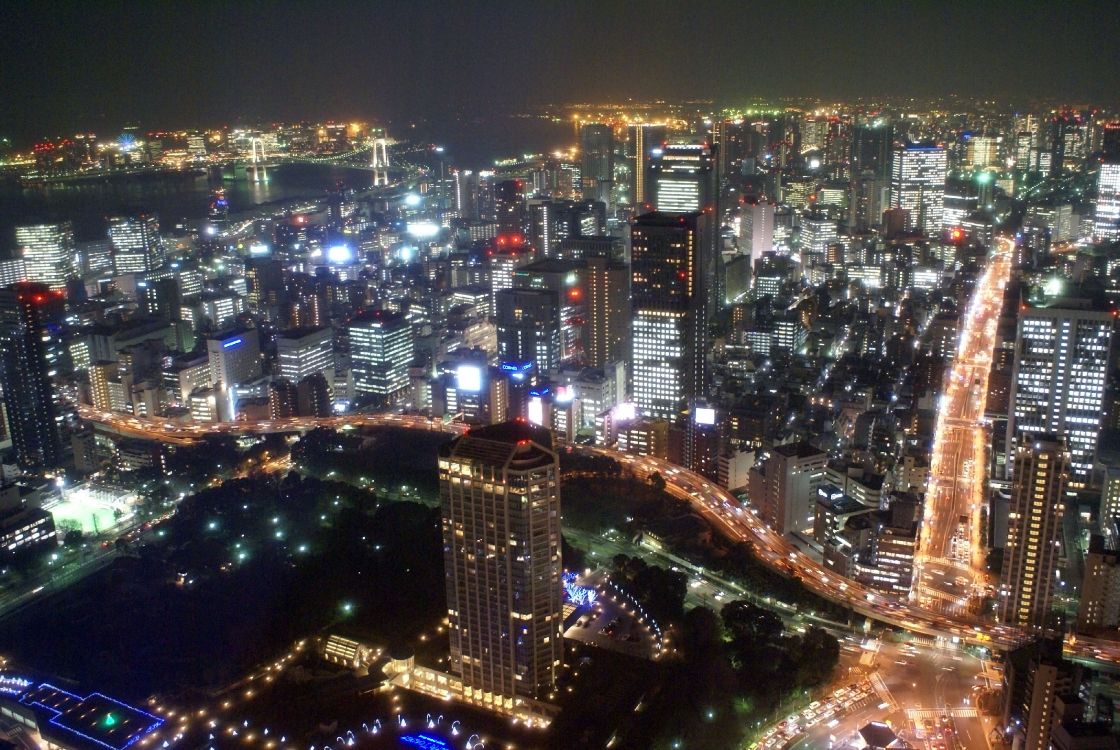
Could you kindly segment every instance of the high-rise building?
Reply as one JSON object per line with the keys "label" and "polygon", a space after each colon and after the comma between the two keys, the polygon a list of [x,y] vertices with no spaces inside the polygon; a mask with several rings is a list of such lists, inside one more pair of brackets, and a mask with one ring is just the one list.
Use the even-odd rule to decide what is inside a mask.
{"label": "high-rise building", "polygon": [[380,405],[391,403],[407,390],[409,383],[408,369],[414,354],[414,343],[412,327],[402,314],[385,310],[363,312],[352,319],[348,327],[348,334],[354,395],[356,399]]}
{"label": "high-rise building", "polygon": [[609,363],[626,361],[629,356],[631,327],[630,290],[631,279],[629,266],[600,256],[586,258],[584,273],[584,292],[586,316],[584,327],[584,359],[590,367],[604,367]]}
{"label": "high-rise building", "polygon": [[498,224],[498,230],[500,234],[523,235],[525,228],[525,204],[523,194],[524,184],[522,180],[504,180],[495,184],[493,189],[495,217]]}
{"label": "high-rise building", "polygon": [[150,272],[162,267],[166,261],[165,247],[159,232],[159,220],[154,214],[140,214],[132,216],[118,216],[109,218],[109,237],[112,247],[114,272],[117,274]]}
{"label": "high-rise building", "polygon": [[749,495],[753,507],[757,508],[761,519],[780,534],[790,533],[813,526],[819,485],[823,483],[828,455],[806,442],[777,445],[751,468],[748,481]]}
{"label": "high-rise building", "polygon": [[534,362],[539,372],[547,373],[561,362],[561,326],[560,305],[557,293],[551,289],[511,288],[497,292],[496,321],[499,360],[505,362]]}
{"label": "high-rise building", "polygon": [[638,217],[631,225],[631,280],[632,336],[631,372],[634,398],[643,415],[675,420],[693,399],[706,395],[707,375],[707,328],[704,313],[708,284],[701,267],[705,231],[711,231],[708,214],[670,214],[653,212]]}
{"label": "high-rise building", "polygon": [[1077,630],[1082,633],[1107,630],[1116,630],[1120,625],[1120,556],[1115,549],[1106,549],[1104,536],[1093,534],[1090,538],[1089,548],[1084,559],[1081,593],[1077,617]]}
{"label": "high-rise building", "polygon": [[873,122],[857,125],[852,132],[850,163],[850,170],[853,178],[869,173],[872,177],[884,179],[889,175],[893,145],[893,130],[890,124],[878,120]]}
{"label": "high-rise building", "polygon": [[334,377],[333,331],[330,327],[316,329],[296,329],[282,332],[276,336],[277,362],[278,376],[296,384],[312,374],[319,373],[323,374],[329,384]]}
{"label": "high-rise building", "polygon": [[26,277],[34,282],[47,284],[52,290],[63,290],[68,280],[78,275],[77,255],[72,228],[69,222],[62,223],[20,226],[16,228],[16,241],[24,258]]}
{"label": "high-rise building", "polygon": [[930,236],[937,236],[942,232],[944,195],[947,169],[947,156],[944,147],[933,145],[911,144],[894,148],[892,156],[890,193],[891,207],[903,209],[909,212],[910,228],[917,229]]}
{"label": "high-rise building", "polygon": [[1099,169],[1097,184],[1097,197],[1094,204],[1094,217],[1093,232],[1096,238],[1102,241],[1112,241],[1120,239],[1120,146],[1113,145],[1114,141],[1120,142],[1120,123],[1110,123],[1105,129],[1103,137],[1106,147],[1103,152],[1102,162]]}
{"label": "high-rise building", "polygon": [[1008,524],[1008,533],[1004,553],[1000,610],[1004,622],[1023,627],[1043,628],[1048,626],[1059,549],[1062,538],[1062,521],[1065,510],[1064,497],[1070,459],[1065,440],[1053,434],[1038,433],[1022,436],[1015,448],[1015,466]]}
{"label": "high-rise building", "polygon": [[632,188],[628,202],[642,211],[653,208],[655,196],[652,186],[651,164],[653,156],[653,149],[662,147],[667,137],[667,128],[663,125],[641,124],[629,127],[628,157],[630,161]]}
{"label": "high-rise building", "polygon": [[614,153],[613,132],[610,125],[599,123],[589,123],[582,126],[580,132],[581,171],[584,199],[598,200],[611,205],[614,174]]}
{"label": "high-rise building", "polygon": [[563,653],[561,595],[560,472],[551,432],[523,422],[508,422],[474,429],[440,449],[439,457],[446,588],[449,626],[451,672],[461,677],[466,698],[509,712],[523,699],[531,700],[554,686]]}
{"label": "high-rise building", "polygon": [[752,199],[742,205],[740,211],[740,251],[750,255],[752,272],[755,263],[761,258],[763,254],[774,250],[774,228],[775,208],[774,204],[763,200]]}
{"label": "high-rise building", "polygon": [[650,168],[653,178],[652,195],[656,210],[662,212],[690,212],[703,211],[712,207],[715,194],[714,176],[711,148],[706,144],[666,144],[651,151],[652,156]]}
{"label": "high-rise building", "polygon": [[1046,307],[1032,306],[1020,311],[1012,377],[1012,387],[1007,434],[1008,456],[1020,437],[1043,433],[1057,433],[1066,439],[1071,456],[1070,487],[1080,489],[1089,484],[1096,459],[1109,365],[1114,320],[1110,311],[1095,309],[1081,300],[1059,298]]}
{"label": "high-rise building", "polygon": [[230,330],[207,338],[207,350],[210,369],[210,385],[223,387],[229,389],[261,377],[261,356],[259,333],[256,328]]}
{"label": "high-rise building", "polygon": [[61,463],[60,410],[57,392],[53,385],[61,354],[59,327],[64,317],[64,300],[62,294],[43,283],[27,282],[0,289],[0,384],[13,446],[19,464],[29,471],[39,471],[56,467]]}

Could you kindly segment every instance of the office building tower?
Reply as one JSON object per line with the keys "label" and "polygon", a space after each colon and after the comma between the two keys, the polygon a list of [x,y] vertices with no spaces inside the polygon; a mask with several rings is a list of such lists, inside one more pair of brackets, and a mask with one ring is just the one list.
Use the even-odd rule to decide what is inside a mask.
{"label": "office building tower", "polygon": [[947,167],[947,156],[944,147],[932,145],[912,144],[895,148],[892,155],[890,187],[891,208],[902,209],[909,213],[909,228],[918,230],[930,236],[937,236],[942,232],[944,195]]}
{"label": "office building tower", "polygon": [[1004,553],[1000,610],[1003,621],[1020,627],[1047,628],[1055,580],[1055,572],[1062,535],[1062,521],[1065,510],[1064,497],[1069,467],[1070,455],[1064,439],[1053,434],[1037,433],[1023,436],[1015,446],[1013,483],[1008,522],[1008,533]]}
{"label": "office building tower", "polygon": [[663,125],[642,124],[629,127],[628,155],[631,171],[631,191],[627,202],[637,207],[640,212],[653,208],[655,197],[652,187],[651,165],[653,156],[653,150],[662,146],[667,138],[667,128]]}
{"label": "office building tower", "polygon": [[440,478],[446,589],[449,627],[451,672],[461,677],[466,698],[509,711],[521,700],[534,698],[553,687],[563,655],[561,593],[560,484],[559,462],[550,431],[522,422],[508,422],[474,429],[440,449],[438,463]]}
{"label": "office building tower", "polygon": [[0,383],[11,439],[18,463],[26,470],[33,472],[56,468],[61,463],[60,406],[53,381],[56,375],[62,350],[59,331],[64,315],[64,300],[62,294],[43,283],[27,282],[0,289]]}
{"label": "office building tower", "polygon": [[287,379],[279,379],[271,382],[268,389],[269,409],[269,419],[274,420],[287,419],[297,415],[298,393],[297,386]]}
{"label": "office building tower", "polygon": [[631,225],[631,285],[632,333],[631,373],[634,399],[644,416],[675,420],[694,398],[706,396],[707,383],[707,328],[704,313],[708,284],[701,265],[706,231],[711,231],[707,214],[671,214],[653,212],[638,217]]}
{"label": "office building tower", "polygon": [[1030,306],[1020,312],[1013,369],[1007,436],[1008,456],[1019,438],[1042,433],[1057,433],[1066,440],[1071,457],[1070,487],[1083,489],[1090,481],[1096,459],[1109,365],[1114,318],[1109,310],[1092,309],[1086,301],[1058,298],[1047,306]]}
{"label": "office building tower", "polygon": [[331,416],[332,410],[331,386],[325,375],[321,372],[315,372],[301,379],[297,386],[296,412],[300,416],[322,418]]}
{"label": "office building tower", "polygon": [[0,287],[9,286],[16,283],[27,281],[26,264],[25,260],[21,257],[0,259]]}
{"label": "office building tower", "polygon": [[813,527],[819,485],[823,483],[828,455],[806,442],[775,446],[750,469],[748,485],[752,506],[757,509],[763,521],[781,535]]}
{"label": "office building tower", "polygon": [[1089,547],[1084,559],[1081,592],[1077,617],[1077,631],[1081,633],[1091,633],[1109,630],[1114,631],[1120,626],[1120,556],[1115,549],[1106,548],[1104,536],[1093,534],[1090,538]]}
{"label": "office building tower", "polygon": [[998,165],[999,141],[996,137],[975,135],[968,139],[966,149],[966,158],[969,165],[976,169],[980,169]]}
{"label": "office building tower", "polygon": [[231,330],[207,338],[207,351],[210,370],[210,385],[214,387],[220,386],[226,389],[261,378],[261,356],[259,333],[255,328]]}
{"label": "office building tower", "polygon": [[662,212],[694,212],[712,209],[715,195],[714,175],[711,148],[706,144],[666,144],[651,151],[652,156],[650,170],[653,177],[652,195],[656,210]]}
{"label": "office building tower", "polygon": [[68,221],[56,224],[28,225],[16,227],[16,241],[25,262],[25,271],[28,278],[34,282],[47,284],[52,290],[63,290],[68,280],[78,275],[78,267],[75,244],[71,225]]}
{"label": "office building tower", "polygon": [[806,268],[816,263],[824,263],[828,246],[838,241],[839,237],[837,224],[822,212],[813,212],[802,216],[800,230],[800,244],[802,268]]}
{"label": "office building tower", "polygon": [[582,189],[583,199],[596,200],[611,205],[614,174],[614,153],[613,132],[610,125],[598,123],[590,123],[582,126],[580,130],[580,144]]}
{"label": "office building tower", "polygon": [[1105,146],[1097,180],[1097,197],[1094,203],[1094,212],[1093,231],[1095,238],[1101,241],[1114,241],[1120,239],[1120,145],[1114,145],[1114,141],[1120,143],[1120,123],[1110,123],[1105,129],[1103,137]]}
{"label": "office building tower", "polygon": [[516,270],[532,262],[535,257],[534,249],[513,237],[498,236],[488,251],[489,278],[491,294],[490,309],[495,312],[497,308],[497,294],[502,290],[512,288],[514,284],[514,275]]}
{"label": "office building tower", "polygon": [[774,230],[775,208],[774,204],[764,200],[750,199],[740,207],[740,251],[750,256],[752,272],[755,264],[765,253],[770,252],[774,249]]}
{"label": "office building tower", "polygon": [[351,320],[348,327],[348,334],[354,395],[357,400],[380,406],[395,402],[409,387],[408,369],[414,354],[414,341],[412,327],[402,314],[385,310],[362,312]]}
{"label": "office building tower", "polygon": [[312,374],[321,373],[329,383],[333,381],[334,372],[333,331],[329,326],[317,329],[297,329],[281,332],[275,338],[277,354],[277,375],[294,383],[298,383]]}
{"label": "office building tower", "polygon": [[1061,641],[1056,639],[1040,640],[1024,644],[1006,654],[1003,683],[1004,702],[1001,725],[1007,728],[1011,745],[1022,750],[1100,750],[1116,747],[1115,738],[1094,736],[1099,727],[1083,722],[1085,707],[1080,698],[1087,675],[1081,666],[1063,658]]}
{"label": "office building tower", "polygon": [[592,367],[604,367],[609,363],[624,362],[628,359],[631,324],[630,287],[631,279],[629,266],[602,256],[591,256],[584,261],[584,303],[585,311],[583,355],[586,363]]}
{"label": "office building tower", "polygon": [[162,267],[166,261],[165,247],[159,232],[158,218],[152,214],[140,214],[133,216],[118,216],[109,218],[109,237],[112,247],[114,272],[119,275],[129,273],[146,273]]}
{"label": "office building tower", "polygon": [[513,288],[499,291],[496,298],[496,322],[499,360],[503,362],[533,362],[538,372],[546,373],[558,366],[561,360],[561,326],[560,303],[556,292],[549,289]]}
{"label": "office building tower", "polygon": [[875,178],[886,179],[890,173],[891,157],[893,146],[893,127],[889,124],[878,120],[873,122],[857,125],[852,130],[850,161],[850,171],[853,179],[866,173]]}
{"label": "office building tower", "polygon": [[514,235],[521,236],[525,231],[525,204],[523,194],[524,184],[522,180],[504,180],[495,184],[493,190],[495,219],[498,224],[498,230],[500,234]]}

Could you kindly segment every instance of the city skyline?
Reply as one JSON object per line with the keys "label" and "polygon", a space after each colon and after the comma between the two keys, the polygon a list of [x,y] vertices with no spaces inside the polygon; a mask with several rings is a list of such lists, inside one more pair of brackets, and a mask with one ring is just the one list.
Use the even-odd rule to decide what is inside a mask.
{"label": "city skyline", "polygon": [[[92,14],[77,3],[13,5],[1,30],[0,84],[11,98],[27,103],[35,118],[0,114],[0,136],[23,142],[65,133],[119,128],[134,122],[146,128],[204,127],[227,123],[295,119],[319,112],[342,121],[369,117],[405,123],[414,118],[465,116],[555,102],[712,99],[734,105],[749,97],[805,96],[823,99],[901,97],[1015,98],[1025,103],[1045,99],[1113,105],[1120,82],[1120,61],[1097,52],[1116,36],[1119,22],[1107,2],[1082,2],[1064,5],[953,2],[900,4],[794,3],[742,13],[731,3],[710,4],[699,10],[684,3],[600,4],[578,2],[567,7],[565,27],[592,55],[572,55],[562,37],[551,33],[551,7],[510,3],[447,7],[434,4],[342,4],[313,8],[301,3],[219,6],[189,3],[169,7],[105,5]],[[632,26],[637,31],[624,46],[611,39]],[[564,76],[549,73],[563,59]],[[723,53],[743,46],[741,59]]]}

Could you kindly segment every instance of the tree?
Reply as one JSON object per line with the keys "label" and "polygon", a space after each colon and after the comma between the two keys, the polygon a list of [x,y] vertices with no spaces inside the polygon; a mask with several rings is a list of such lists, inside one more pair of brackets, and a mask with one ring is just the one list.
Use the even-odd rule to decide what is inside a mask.
{"label": "tree", "polygon": [[653,472],[649,477],[649,482],[657,491],[664,491],[667,485],[663,476],[658,472]]}
{"label": "tree", "polygon": [[763,644],[773,642],[782,636],[784,629],[781,619],[774,613],[744,600],[736,600],[725,604],[719,613],[722,621],[734,640],[748,640]]}

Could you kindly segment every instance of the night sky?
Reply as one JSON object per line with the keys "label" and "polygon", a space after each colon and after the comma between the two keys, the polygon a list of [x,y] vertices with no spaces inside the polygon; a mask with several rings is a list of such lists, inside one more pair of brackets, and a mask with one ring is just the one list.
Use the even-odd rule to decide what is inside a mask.
{"label": "night sky", "polygon": [[751,1],[641,2],[422,2],[74,2],[4,0],[0,14],[0,133],[19,141],[87,129],[104,132],[133,121],[145,129],[207,125],[262,119],[440,117],[452,112],[517,107],[541,102],[706,97],[732,104],[749,96],[931,96],[953,93],[1024,100],[1037,97],[1115,105],[1120,89],[1120,15],[1115,2],[1003,2],[880,3]]}

